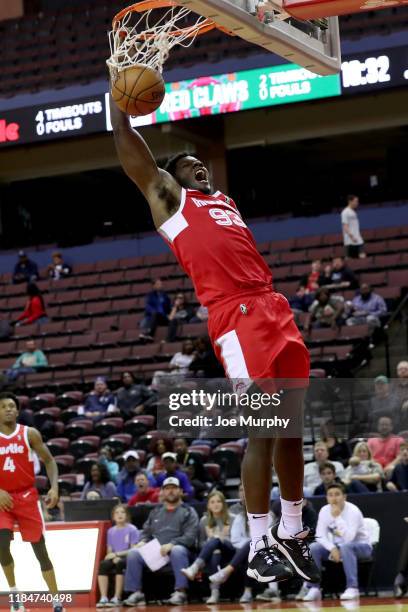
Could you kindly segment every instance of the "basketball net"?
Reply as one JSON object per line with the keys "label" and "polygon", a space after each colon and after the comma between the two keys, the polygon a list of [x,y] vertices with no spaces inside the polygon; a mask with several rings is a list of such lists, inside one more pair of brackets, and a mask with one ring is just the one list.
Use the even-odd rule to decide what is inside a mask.
{"label": "basketball net", "polygon": [[[146,0],[123,10],[114,18],[109,36],[111,55],[107,62],[112,79],[119,72],[138,64],[144,64],[162,73],[164,63],[168,57],[171,49],[177,44],[187,48],[193,43],[196,37],[218,27],[212,20],[199,16],[193,25],[181,27],[188,17],[195,16],[189,9],[179,6],[171,0]],[[169,8],[161,16],[156,13],[158,8]]]}

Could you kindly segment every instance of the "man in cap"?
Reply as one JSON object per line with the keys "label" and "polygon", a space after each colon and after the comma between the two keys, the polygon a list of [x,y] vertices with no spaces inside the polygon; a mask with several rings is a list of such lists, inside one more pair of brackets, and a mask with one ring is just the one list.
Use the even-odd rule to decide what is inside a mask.
{"label": "man in cap", "polygon": [[124,459],[124,466],[118,476],[117,485],[117,491],[122,501],[127,502],[134,496],[137,491],[137,485],[135,481],[136,477],[139,473],[144,473],[148,479],[151,486],[156,486],[154,478],[148,474],[146,470],[142,469],[140,465],[140,456],[136,450],[129,450],[123,455]]}
{"label": "man in cap", "polygon": [[164,472],[160,473],[156,478],[157,486],[162,486],[164,480],[170,477],[174,477],[178,479],[181,488],[183,492],[183,496],[185,500],[191,499],[194,494],[194,490],[186,473],[181,470],[180,469],[177,463],[177,457],[176,453],[166,452],[161,455],[162,463],[164,467]]}
{"label": "man in cap", "polygon": [[184,605],[187,601],[186,591],[188,584],[188,580],[181,571],[183,567],[187,567],[190,562],[190,552],[195,545],[198,534],[199,519],[195,510],[190,506],[183,504],[182,499],[183,495],[178,478],[172,476],[164,479],[162,483],[162,497],[163,503],[153,509],[143,527],[141,540],[135,549],[130,552],[127,558],[127,564],[125,576],[125,590],[132,593],[124,603],[128,606],[144,605],[146,602],[142,584],[143,570],[145,563],[138,549],[151,540],[157,539],[161,546],[161,556],[168,556],[175,580],[175,589],[170,598],[166,603],[170,605]]}
{"label": "man in cap", "polygon": [[18,256],[18,260],[14,267],[13,278],[13,283],[16,284],[25,282],[27,283],[31,282],[35,282],[39,277],[38,266],[34,261],[30,260],[24,251],[19,251]]}
{"label": "man in cap", "polygon": [[109,414],[117,412],[114,395],[109,389],[105,377],[100,376],[95,379],[93,391],[87,396],[83,409],[83,414],[88,418],[90,418],[96,421],[100,420]]}
{"label": "man in cap", "polygon": [[374,396],[371,398],[368,419],[369,423],[368,427],[370,431],[375,431],[380,416],[388,416],[392,418],[396,417],[398,414],[400,404],[397,396],[391,386],[388,378],[384,375],[379,375],[374,380]]}

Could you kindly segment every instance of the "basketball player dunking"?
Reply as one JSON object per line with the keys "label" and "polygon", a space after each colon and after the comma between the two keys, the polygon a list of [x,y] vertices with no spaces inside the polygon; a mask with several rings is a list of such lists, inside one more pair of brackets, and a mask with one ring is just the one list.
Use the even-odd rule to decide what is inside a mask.
{"label": "basketball player dunking", "polygon": [[11,393],[3,392],[0,396],[0,562],[10,589],[10,612],[24,611],[21,595],[16,586],[14,562],[10,552],[10,543],[13,538],[13,525],[18,524],[23,540],[31,543],[34,552],[40,564],[43,577],[53,598],[54,612],[62,612],[63,609],[58,600],[58,592],[54,570],[48,555],[44,538],[44,521],[41,511],[38,493],[35,487],[35,477],[32,453],[34,451],[44,463],[51,486],[47,496],[47,505],[50,509],[58,503],[58,471],[56,462],[43,442],[40,434],[36,429],[18,424],[19,403],[18,398]]}
{"label": "basketball player dunking", "polygon": [[[188,154],[180,154],[170,161],[165,170],[158,167],[147,145],[138,132],[132,129],[127,116],[119,110],[111,98],[111,118],[118,156],[125,172],[141,190],[149,204],[156,228],[169,244],[180,264],[192,280],[199,302],[209,309],[208,328],[213,347],[229,378],[249,380],[270,379],[301,379],[307,382],[309,375],[309,355],[294,321],[288,302],[283,296],[273,291],[270,270],[258,252],[252,235],[242,219],[233,199],[211,188],[208,170],[201,161]],[[291,577],[294,570],[302,578],[313,582],[319,580],[319,572],[312,559],[309,548],[309,530],[302,525],[303,469],[303,446],[301,438],[260,439],[250,437],[242,469],[242,474],[251,540],[248,575],[264,582],[283,580]],[[279,479],[282,507],[282,517],[279,525],[268,531],[272,460]],[[306,384],[284,392],[281,409],[301,415]]]}

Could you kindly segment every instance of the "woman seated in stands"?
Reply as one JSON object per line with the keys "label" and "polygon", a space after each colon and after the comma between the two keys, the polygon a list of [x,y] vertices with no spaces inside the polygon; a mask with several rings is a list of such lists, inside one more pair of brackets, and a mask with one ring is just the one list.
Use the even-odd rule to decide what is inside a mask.
{"label": "woman seated in stands", "polygon": [[320,427],[320,439],[326,443],[329,454],[328,461],[338,461],[346,465],[347,464],[351,454],[350,446],[346,440],[339,440],[335,433],[335,426],[332,419],[327,419]]}
{"label": "woman seated in stands", "polygon": [[173,440],[166,438],[156,438],[151,441],[150,446],[150,451],[152,455],[147,463],[146,470],[149,474],[155,478],[161,473],[165,471],[163,463],[161,457],[165,452],[173,452]]}
{"label": "woman seated in stands", "polygon": [[112,481],[107,467],[103,464],[95,463],[91,469],[89,478],[85,484],[81,494],[81,499],[88,499],[88,494],[93,491],[97,491],[100,495],[102,499],[111,499],[118,496],[116,486]]}
{"label": "woman seated in stands", "polygon": [[189,371],[189,367],[195,356],[193,340],[188,339],[183,342],[182,349],[180,352],[175,353],[169,363],[169,372],[159,371],[154,372],[151,387],[156,389],[162,384],[172,385],[181,382]]}
{"label": "woman seated in stands", "polygon": [[371,452],[366,442],[358,442],[354,448],[352,457],[349,460],[349,465],[346,469],[342,480],[345,485],[349,485],[352,481],[358,481],[365,485],[370,491],[376,492],[382,490],[382,480],[384,476],[381,465],[373,460]]}
{"label": "woman seated in stands", "polygon": [[[104,559],[100,564],[98,575],[98,582],[100,593],[100,599],[96,607],[113,607],[121,605],[121,600],[123,591],[124,575],[124,571],[126,567],[126,558],[130,550],[136,546],[140,539],[140,534],[138,529],[131,523],[129,511],[125,505],[121,504],[115,506],[112,512],[112,520],[114,524],[108,531],[107,536],[107,552]],[[109,601],[108,597],[109,579],[111,575],[115,575],[115,586],[114,597]]]}
{"label": "woman seated in stands", "polygon": [[15,326],[28,325],[36,322],[41,323],[46,323],[48,320],[46,312],[44,300],[38,286],[34,283],[29,283],[26,290],[28,299],[26,303],[24,311],[18,317],[16,320],[10,323]]}

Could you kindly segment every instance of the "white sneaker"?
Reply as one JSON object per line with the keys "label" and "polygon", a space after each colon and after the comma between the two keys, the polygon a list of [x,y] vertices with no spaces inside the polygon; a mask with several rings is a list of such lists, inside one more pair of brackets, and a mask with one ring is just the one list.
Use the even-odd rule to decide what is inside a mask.
{"label": "white sneaker", "polygon": [[197,575],[201,568],[200,569],[199,565],[195,562],[190,565],[190,566],[186,568],[182,568],[181,571],[190,581],[194,581]]}
{"label": "white sneaker", "polygon": [[106,607],[118,607],[122,605],[122,601],[116,597],[113,597],[106,605]]}
{"label": "white sneaker", "polygon": [[130,595],[123,603],[123,605],[131,607],[138,605],[146,605],[145,595],[141,592],[139,591]]}
{"label": "white sneaker", "polygon": [[220,595],[219,589],[211,589],[211,593],[210,597],[206,600],[206,604],[212,605],[217,604],[218,604]]}
{"label": "white sneaker", "polygon": [[187,596],[185,592],[175,590],[172,594],[170,598],[165,602],[169,605],[179,606],[183,605],[187,603]]}
{"label": "white sneaker", "polygon": [[109,602],[108,598],[106,597],[101,597],[97,604],[96,605],[97,608],[101,608],[106,606]]}
{"label": "white sneaker", "polygon": [[253,601],[253,597],[251,592],[245,590],[239,601],[240,604],[245,604],[250,603]]}
{"label": "white sneaker", "polygon": [[340,596],[340,600],[351,600],[356,599],[360,597],[359,589],[355,588],[347,588]]}
{"label": "white sneaker", "polygon": [[223,568],[215,573],[209,576],[209,581],[214,585],[219,585],[225,582],[228,578]]}
{"label": "white sneaker", "polygon": [[307,586],[304,584],[303,584],[300,590],[295,597],[295,600],[298,601],[303,601],[309,590]]}
{"label": "white sneaker", "polygon": [[310,587],[304,597],[303,596],[303,601],[312,601],[321,600],[322,597],[320,588],[316,587]]}

